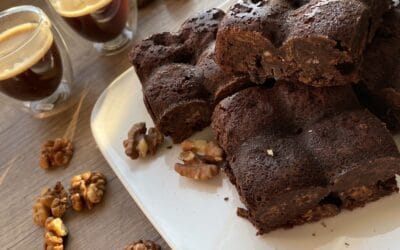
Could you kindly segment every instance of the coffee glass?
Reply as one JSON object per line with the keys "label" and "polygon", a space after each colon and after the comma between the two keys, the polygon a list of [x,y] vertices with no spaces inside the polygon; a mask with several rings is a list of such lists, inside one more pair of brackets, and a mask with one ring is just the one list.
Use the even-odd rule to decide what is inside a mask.
{"label": "coffee glass", "polygon": [[37,117],[42,118],[58,113],[67,108],[73,102],[72,97],[77,95],[80,89],[72,83],[73,74],[66,46],[61,36],[50,20],[42,10],[33,6],[18,6],[0,12],[0,102],[17,106],[29,112]]}
{"label": "coffee glass", "polygon": [[47,0],[54,9],[66,22],[69,26],[84,38],[94,43],[95,49],[105,55],[110,55],[115,54],[123,50],[131,42],[136,31],[137,21],[137,4],[136,0]]}

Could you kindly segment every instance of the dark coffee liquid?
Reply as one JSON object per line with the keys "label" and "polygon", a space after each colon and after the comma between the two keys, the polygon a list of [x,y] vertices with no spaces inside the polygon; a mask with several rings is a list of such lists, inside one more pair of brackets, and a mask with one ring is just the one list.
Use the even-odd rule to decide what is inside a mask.
{"label": "dark coffee liquid", "polygon": [[37,63],[27,70],[11,78],[3,80],[0,80],[0,92],[19,100],[28,101],[41,100],[53,94],[60,84],[62,77],[62,61],[57,47],[54,42],[48,51]]}
{"label": "dark coffee liquid", "polygon": [[76,31],[84,37],[89,40],[95,42],[99,42],[104,43],[112,40],[119,36],[125,27],[128,20],[129,12],[129,7],[128,0],[114,0],[106,6],[90,14],[78,17],[63,17],[70,26]]}

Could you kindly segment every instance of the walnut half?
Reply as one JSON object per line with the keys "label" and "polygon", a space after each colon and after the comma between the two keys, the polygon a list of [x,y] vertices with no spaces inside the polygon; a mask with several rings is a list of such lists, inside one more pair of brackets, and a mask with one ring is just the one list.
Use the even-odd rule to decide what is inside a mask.
{"label": "walnut half", "polygon": [[175,171],[182,176],[193,179],[198,180],[208,180],[218,175],[220,171],[221,165],[224,160],[224,154],[222,149],[213,142],[208,142],[204,140],[186,140],[181,143],[182,151],[179,158],[183,161],[183,164],[179,163],[175,163]]}
{"label": "walnut half", "polygon": [[161,250],[161,247],[157,244],[151,241],[147,240],[140,240],[136,242],[134,242],[126,247],[125,246],[125,250]]}
{"label": "walnut half", "polygon": [[77,211],[81,211],[85,206],[89,209],[93,208],[94,204],[100,203],[104,194],[106,187],[107,182],[106,178],[102,173],[96,172],[89,172],[84,173],[80,175],[74,176],[71,180],[70,197],[73,209]]}
{"label": "walnut half", "polygon": [[70,161],[73,155],[73,146],[71,140],[64,138],[58,138],[54,140],[49,140],[45,142],[42,146],[40,161],[40,167],[44,169],[49,169],[67,165]]}
{"label": "walnut half", "polygon": [[45,242],[45,250],[63,250],[64,248],[64,239],[68,234],[68,229],[60,218],[58,218],[48,217],[45,223],[45,232],[44,236]]}
{"label": "walnut half", "polygon": [[37,199],[33,206],[33,219],[35,223],[41,226],[45,226],[45,222],[48,217],[62,217],[65,213],[68,207],[68,195],[63,186],[59,181],[58,181],[53,189],[45,189],[42,193]]}
{"label": "walnut half", "polygon": [[147,131],[145,123],[138,123],[134,124],[128,134],[128,138],[123,142],[123,147],[124,145],[126,155],[132,159],[145,158],[148,154],[154,155],[159,145],[161,145],[164,141],[164,137],[159,130],[155,128],[151,128]]}

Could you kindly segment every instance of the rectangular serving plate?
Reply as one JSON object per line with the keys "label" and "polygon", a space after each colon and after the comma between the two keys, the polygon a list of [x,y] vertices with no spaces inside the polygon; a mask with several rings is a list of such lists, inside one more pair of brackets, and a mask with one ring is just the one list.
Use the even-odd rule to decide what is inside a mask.
{"label": "rectangular serving plate", "polygon": [[[359,250],[376,249],[400,249],[400,196],[396,194],[382,199],[352,212],[346,211],[335,217],[326,219],[321,222],[299,226],[289,230],[278,230],[263,236],[256,236],[256,230],[250,223],[236,215],[236,207],[243,207],[235,189],[226,176],[222,175],[216,179],[205,182],[199,182],[180,177],[173,169],[174,163],[178,161],[179,147],[175,145],[170,149],[166,148],[173,144],[168,140],[156,156],[143,160],[134,161],[125,156],[122,143],[133,123],[145,121],[149,128],[153,123],[143,104],[141,86],[134,69],[129,69],[114,81],[99,98],[92,112],[91,125],[93,135],[103,155],[130,194],[151,222],[173,249],[190,249],[197,250],[220,249],[239,250],[247,249],[262,250],[282,249],[286,250],[333,249],[355,249]],[[194,135],[195,138],[212,139],[210,129]],[[400,146],[400,135],[395,139]],[[225,201],[226,196],[229,200]]]}

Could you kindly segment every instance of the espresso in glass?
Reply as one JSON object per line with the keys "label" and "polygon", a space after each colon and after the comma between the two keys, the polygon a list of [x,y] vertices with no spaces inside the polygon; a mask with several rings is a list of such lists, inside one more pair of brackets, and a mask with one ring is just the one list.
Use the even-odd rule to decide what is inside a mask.
{"label": "espresso in glass", "polygon": [[[81,13],[80,14],[82,15],[73,17],[63,16],[64,20],[76,31],[89,40],[95,42],[108,42],[118,37],[124,29],[128,19],[129,9],[128,4],[128,0],[105,0],[96,7]],[[93,11],[89,13],[85,13],[88,11]]]}
{"label": "espresso in glass", "polygon": [[136,28],[137,11],[136,0],[48,0],[56,11],[75,31],[88,40],[93,42],[96,49],[104,54],[113,54],[118,52],[132,41],[133,34]]}
{"label": "espresso in glass", "polygon": [[[33,101],[43,99],[53,94],[57,89],[61,81],[63,72],[60,54],[49,27],[35,23],[23,23],[11,28],[0,34],[0,56],[3,54],[8,54],[8,58],[4,61],[0,67],[0,91],[9,96],[22,101]],[[25,42],[30,44],[23,49],[17,50],[17,48],[24,45]]]}
{"label": "espresso in glass", "polygon": [[67,109],[77,101],[84,85],[80,84],[75,84],[73,80],[73,72],[70,61],[67,48],[63,39],[55,26],[48,17],[40,8],[29,5],[23,5],[0,11],[0,103],[21,109],[38,118],[45,118],[59,113]]}

